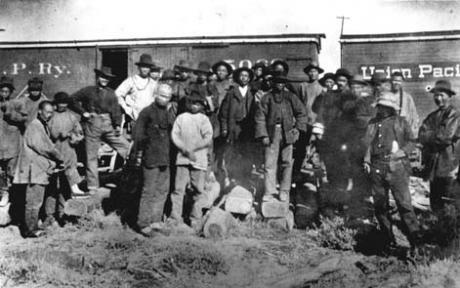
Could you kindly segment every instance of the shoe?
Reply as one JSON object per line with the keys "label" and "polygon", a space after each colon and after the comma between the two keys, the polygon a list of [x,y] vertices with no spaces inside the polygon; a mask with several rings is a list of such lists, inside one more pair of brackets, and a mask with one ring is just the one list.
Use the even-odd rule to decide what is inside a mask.
{"label": "shoe", "polygon": [[280,191],[279,196],[280,201],[283,202],[288,202],[289,200],[289,192],[287,191]]}
{"label": "shoe", "polygon": [[275,201],[275,198],[273,194],[267,194],[263,196],[262,201],[265,202],[271,202]]}

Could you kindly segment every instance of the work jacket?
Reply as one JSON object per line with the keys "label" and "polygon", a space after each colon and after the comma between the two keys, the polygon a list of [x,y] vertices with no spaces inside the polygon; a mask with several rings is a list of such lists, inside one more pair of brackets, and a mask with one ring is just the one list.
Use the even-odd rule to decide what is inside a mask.
{"label": "work jacket", "polygon": [[460,138],[459,127],[459,113],[454,107],[450,106],[445,109],[438,109],[427,116],[419,130],[419,142],[423,145],[422,162],[425,167],[425,177],[431,180],[435,177],[454,177],[453,173],[458,167],[459,162],[458,144],[458,139]]}
{"label": "work jacket", "polygon": [[[283,130],[283,135],[286,143],[291,144],[295,142],[295,133],[292,132],[295,127],[299,130],[306,131],[307,117],[306,108],[296,95],[287,90],[279,92],[282,95],[276,95],[281,99],[280,106],[282,116],[281,123]],[[276,105],[274,92],[269,92],[268,94],[264,95],[256,110],[255,120],[256,124],[255,137],[257,138],[268,137],[273,140],[276,124],[274,104]]]}

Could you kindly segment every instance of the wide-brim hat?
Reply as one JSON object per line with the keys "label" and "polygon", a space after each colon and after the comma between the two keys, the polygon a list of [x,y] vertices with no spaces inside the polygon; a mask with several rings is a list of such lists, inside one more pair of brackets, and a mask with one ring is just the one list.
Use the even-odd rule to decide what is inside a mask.
{"label": "wide-brim hat", "polygon": [[0,79],[0,88],[7,87],[12,91],[15,90],[14,84],[14,80],[11,78],[6,76],[2,76]]}
{"label": "wide-brim hat", "polygon": [[273,79],[272,77],[271,80],[273,83],[285,83],[289,82],[289,80],[287,76],[282,74],[276,74],[278,75],[273,75]]}
{"label": "wide-brim hat", "polygon": [[151,67],[156,66],[152,59],[151,55],[145,53],[141,55],[138,62],[135,63],[135,65],[140,66]]}
{"label": "wide-brim hat", "polygon": [[103,76],[105,78],[116,78],[116,75],[112,74],[112,72],[111,68],[106,66],[103,66],[99,69],[94,69],[96,76]]}
{"label": "wide-brim hat", "polygon": [[357,84],[365,86],[369,86],[371,84],[367,81],[363,79],[365,78],[361,75],[359,74],[357,74],[353,76],[350,81],[350,85],[353,84]]}
{"label": "wide-brim hat", "polygon": [[319,79],[319,83],[323,86],[325,86],[325,81],[329,79],[333,80],[335,83],[335,75],[336,74],[328,72],[330,73],[323,74],[325,75],[323,77]]}
{"label": "wide-brim hat", "polygon": [[372,85],[377,85],[386,82],[391,81],[389,80],[391,79],[387,78],[387,74],[383,72],[375,72],[371,77],[371,81],[370,81]]}
{"label": "wide-brim hat", "polygon": [[271,65],[272,68],[274,68],[278,65],[279,65],[283,66],[285,74],[288,74],[289,70],[289,66],[286,61],[282,60],[278,59],[280,60],[275,60]]}
{"label": "wide-brim hat", "polygon": [[347,69],[343,68],[340,68],[336,70],[335,77],[335,81],[337,81],[337,78],[342,76],[348,79],[349,81],[352,77],[352,74]]}
{"label": "wide-brim hat", "polygon": [[37,91],[41,91],[43,86],[43,80],[37,77],[35,77],[33,78],[28,80],[27,87],[28,85],[28,90]]}
{"label": "wide-brim hat", "polygon": [[316,69],[319,73],[320,74],[324,72],[324,68],[323,70],[316,61],[311,61],[303,70],[305,74],[309,74],[307,73],[312,69]]}
{"label": "wide-brim hat", "polygon": [[383,91],[379,96],[376,104],[379,105],[388,107],[398,110],[400,109],[399,104],[397,99],[397,95],[393,93],[388,91]]}
{"label": "wide-brim hat", "polygon": [[226,67],[227,70],[229,75],[232,74],[233,70],[233,68],[230,64],[223,60],[221,60],[212,65],[212,71],[217,74],[217,71],[218,67],[222,66]]}
{"label": "wide-brim hat", "polygon": [[211,66],[208,62],[204,61],[201,61],[197,66],[197,68],[192,71],[195,73],[200,74],[205,73],[203,74],[208,74],[211,70]]}
{"label": "wide-brim hat", "polygon": [[254,71],[260,68],[262,68],[262,69],[264,73],[266,69],[267,71],[267,66],[265,62],[261,61],[258,62],[253,65],[255,66],[252,66],[252,70]]}
{"label": "wide-brim hat", "polygon": [[66,92],[59,92],[54,95],[54,99],[53,103],[55,104],[64,103],[70,103],[71,98],[70,97]]}
{"label": "wide-brim hat", "polygon": [[252,81],[254,78],[254,73],[250,68],[246,67],[241,67],[232,72],[233,77],[234,81],[237,81],[239,79],[239,75],[244,71],[248,72],[250,80],[248,81]]}
{"label": "wide-brim hat", "polygon": [[436,81],[435,85],[430,91],[430,93],[443,92],[449,94],[449,96],[452,96],[457,94],[452,90],[450,81],[446,80],[439,80],[437,81]]}
{"label": "wide-brim hat", "polygon": [[174,66],[174,70],[179,71],[192,72],[194,70],[190,61],[184,60],[180,60],[178,65],[176,65]]}
{"label": "wide-brim hat", "polygon": [[163,71],[162,76],[160,80],[164,81],[167,80],[177,80],[177,75],[175,71],[170,69]]}

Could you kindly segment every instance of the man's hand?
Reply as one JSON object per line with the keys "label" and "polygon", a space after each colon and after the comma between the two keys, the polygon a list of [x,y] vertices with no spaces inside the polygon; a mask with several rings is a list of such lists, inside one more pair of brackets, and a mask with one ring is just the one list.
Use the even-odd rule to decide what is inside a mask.
{"label": "man's hand", "polygon": [[370,174],[371,172],[371,168],[370,163],[364,162],[363,165],[363,169],[366,174]]}
{"label": "man's hand", "polygon": [[120,126],[116,126],[114,129],[114,134],[116,137],[120,137],[121,135],[121,131]]}
{"label": "man's hand", "polygon": [[228,134],[228,131],[227,130],[223,130],[221,133],[221,135],[223,138],[227,138]]}
{"label": "man's hand", "polygon": [[403,158],[407,156],[405,152],[404,151],[400,149],[401,150],[396,151],[396,152],[391,154],[391,159],[395,160]]}
{"label": "man's hand", "polygon": [[268,146],[270,145],[270,141],[269,137],[263,137],[262,140],[262,144],[267,147]]}
{"label": "man's hand", "polygon": [[194,152],[190,150],[186,150],[182,153],[188,158],[189,158],[189,160],[193,162],[197,161],[197,160],[196,156]]}
{"label": "man's hand", "polygon": [[81,115],[86,119],[89,119],[91,117],[91,113],[87,112],[85,112]]}
{"label": "man's hand", "polygon": [[291,130],[291,132],[293,136],[293,141],[294,143],[298,141],[300,134],[299,130],[295,128]]}

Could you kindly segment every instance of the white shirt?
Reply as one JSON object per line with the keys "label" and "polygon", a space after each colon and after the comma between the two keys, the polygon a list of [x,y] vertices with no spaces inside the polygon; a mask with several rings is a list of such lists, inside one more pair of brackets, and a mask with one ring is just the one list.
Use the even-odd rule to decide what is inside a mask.
{"label": "white shirt", "polygon": [[158,82],[154,80],[149,77],[143,78],[139,75],[135,75],[128,78],[122,82],[116,90],[115,93],[118,99],[120,105],[123,109],[127,115],[136,120],[141,110],[148,106],[153,102],[155,98],[155,94],[158,84]]}
{"label": "white shirt", "polygon": [[243,87],[240,86],[238,87],[241,94],[243,98],[245,97],[247,92],[248,88],[249,85],[247,85]]}

